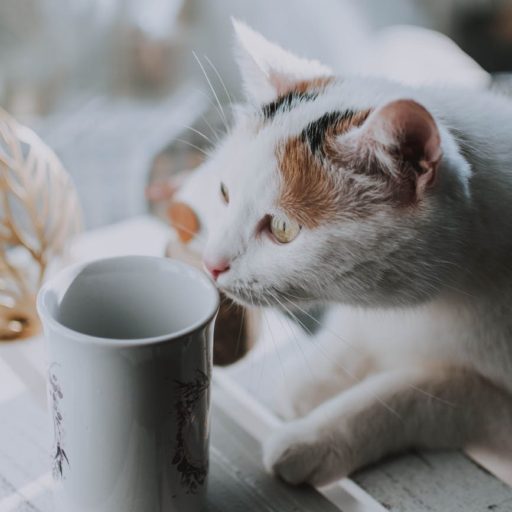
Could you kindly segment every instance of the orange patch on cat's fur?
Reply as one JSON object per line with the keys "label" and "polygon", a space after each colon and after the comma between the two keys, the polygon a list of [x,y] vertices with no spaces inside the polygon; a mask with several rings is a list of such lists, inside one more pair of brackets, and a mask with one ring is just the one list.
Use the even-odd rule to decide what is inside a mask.
{"label": "orange patch on cat's fur", "polygon": [[303,93],[310,92],[314,90],[321,90],[325,88],[334,81],[334,77],[329,77],[319,77],[314,79],[301,81],[293,85],[287,92],[292,92]]}
{"label": "orange patch on cat's fur", "polygon": [[284,96],[291,93],[296,93],[301,94],[315,91],[321,91],[334,81],[334,77],[325,76],[308,80],[304,80],[297,82],[285,82],[283,83],[277,80],[274,83],[275,88],[279,96]]}
{"label": "orange patch on cat's fur", "polygon": [[280,207],[301,224],[310,228],[315,227],[336,215],[337,193],[332,178],[324,169],[321,163],[311,152],[307,144],[297,136],[288,140],[277,152],[279,167],[283,182],[279,202]]}
{"label": "orange patch on cat's fur", "polygon": [[337,186],[337,181],[330,170],[323,168],[327,164],[332,163],[332,150],[334,138],[363,123],[371,111],[360,111],[349,117],[343,117],[326,128],[323,144],[325,159],[323,160],[313,154],[307,141],[303,137],[299,136],[289,139],[277,149],[276,153],[282,180],[281,193],[279,199],[279,206],[302,225],[312,229],[324,222],[334,219],[340,213],[339,197],[341,192]]}

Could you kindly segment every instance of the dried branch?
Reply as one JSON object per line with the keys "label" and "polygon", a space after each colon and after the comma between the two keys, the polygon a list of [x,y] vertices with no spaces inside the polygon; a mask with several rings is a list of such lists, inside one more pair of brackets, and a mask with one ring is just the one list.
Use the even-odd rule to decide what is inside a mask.
{"label": "dried branch", "polygon": [[[44,278],[49,263],[62,256],[71,237],[79,231],[81,217],[76,192],[70,179],[55,153],[32,131],[19,123],[0,108],[0,302],[7,303],[16,295],[17,303],[13,308],[3,307],[0,313],[0,339],[11,339],[20,335],[20,324],[28,332],[32,332],[35,315],[35,295]],[[24,258],[14,259],[10,257],[15,249],[23,252]]]}

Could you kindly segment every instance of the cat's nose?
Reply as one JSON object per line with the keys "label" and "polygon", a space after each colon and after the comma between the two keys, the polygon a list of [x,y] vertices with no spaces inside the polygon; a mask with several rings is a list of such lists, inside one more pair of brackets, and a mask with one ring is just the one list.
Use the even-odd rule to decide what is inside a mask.
{"label": "cat's nose", "polygon": [[217,280],[219,276],[223,273],[227,272],[230,268],[230,262],[226,259],[221,259],[223,260],[218,260],[214,262],[206,260],[203,261],[204,265],[207,270],[211,275],[214,280]]}

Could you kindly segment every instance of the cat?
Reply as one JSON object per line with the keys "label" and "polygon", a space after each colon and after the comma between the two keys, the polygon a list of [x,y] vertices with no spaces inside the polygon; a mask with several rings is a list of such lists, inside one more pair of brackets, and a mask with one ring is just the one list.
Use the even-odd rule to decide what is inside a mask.
{"label": "cat", "polygon": [[512,143],[512,104],[508,99],[486,92],[428,87],[410,87],[375,78],[335,77],[327,66],[289,53],[240,22],[234,21],[238,60],[247,102],[234,107],[233,126],[205,165],[215,204],[204,253],[204,264],[221,290],[239,303],[281,307],[288,311],[317,302],[331,306],[323,327],[311,343],[325,350],[308,350],[308,363],[319,377],[313,384],[304,378],[302,354],[289,363],[288,381],[275,392],[278,411],[288,421],[264,443],[264,462],[268,470],[290,483],[326,484],[393,453],[412,448],[460,448],[487,442],[512,456],[512,262]]}

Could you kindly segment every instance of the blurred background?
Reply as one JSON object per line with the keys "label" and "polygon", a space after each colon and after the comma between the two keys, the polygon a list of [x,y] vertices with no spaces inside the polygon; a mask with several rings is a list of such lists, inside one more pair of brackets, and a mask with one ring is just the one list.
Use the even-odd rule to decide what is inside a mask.
{"label": "blurred background", "polygon": [[[274,41],[300,55],[321,60],[340,73],[378,74],[410,83],[436,82],[451,86],[499,89],[507,94],[510,82],[508,73],[512,71],[512,0],[287,0],[144,0],[0,0],[0,106],[34,129],[56,151],[75,181],[84,211],[87,229],[108,224],[149,210],[148,198],[154,203],[166,200],[165,179],[176,171],[198,165],[229,123],[229,103],[242,98],[234,59],[230,16],[237,16]],[[148,181],[158,184],[145,192]]]}

